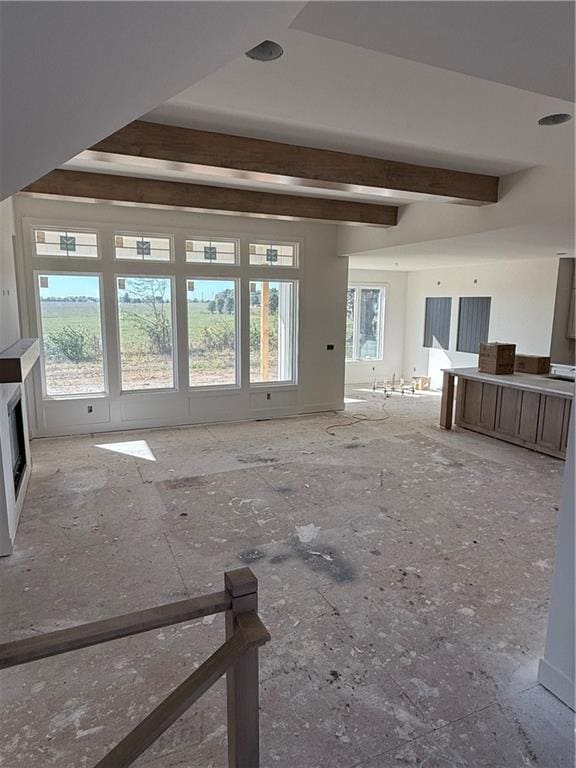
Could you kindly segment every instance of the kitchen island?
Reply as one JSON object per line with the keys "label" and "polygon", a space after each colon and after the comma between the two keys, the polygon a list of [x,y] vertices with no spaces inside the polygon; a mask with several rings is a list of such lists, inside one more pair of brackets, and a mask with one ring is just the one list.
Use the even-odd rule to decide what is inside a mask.
{"label": "kitchen island", "polygon": [[[453,420],[458,427],[474,431],[560,458],[565,458],[568,435],[568,428],[574,392],[574,383],[544,376],[519,373],[507,375],[497,375],[478,372],[478,368],[452,368],[444,370],[440,425],[443,429],[451,429]],[[456,389],[456,410],[454,415],[454,395]]]}

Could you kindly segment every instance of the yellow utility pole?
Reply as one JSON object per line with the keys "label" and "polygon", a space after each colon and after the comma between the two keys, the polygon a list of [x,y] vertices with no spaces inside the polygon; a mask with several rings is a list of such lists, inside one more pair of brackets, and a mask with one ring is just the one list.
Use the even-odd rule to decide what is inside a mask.
{"label": "yellow utility pole", "polygon": [[267,381],[269,374],[269,283],[266,281],[262,281],[261,302],[260,335],[260,373],[261,381]]}

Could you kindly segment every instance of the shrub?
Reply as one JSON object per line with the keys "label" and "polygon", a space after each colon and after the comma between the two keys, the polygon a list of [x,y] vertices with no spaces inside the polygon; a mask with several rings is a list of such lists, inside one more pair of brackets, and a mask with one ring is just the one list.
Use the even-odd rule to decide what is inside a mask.
{"label": "shrub", "polygon": [[85,327],[75,327],[66,325],[61,328],[48,334],[47,339],[48,351],[58,357],[63,358],[75,363],[90,362],[96,360],[100,353],[100,346],[98,337],[92,334]]}
{"label": "shrub", "polygon": [[202,329],[199,340],[199,350],[203,353],[223,352],[234,348],[235,342],[235,333],[233,327],[225,326],[209,326]]}

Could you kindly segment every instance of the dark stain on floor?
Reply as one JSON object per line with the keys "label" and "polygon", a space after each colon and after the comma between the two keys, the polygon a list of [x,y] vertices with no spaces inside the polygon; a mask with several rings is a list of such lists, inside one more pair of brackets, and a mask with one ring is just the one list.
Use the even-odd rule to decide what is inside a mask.
{"label": "dark stain on floor", "polygon": [[[268,562],[274,565],[279,565],[291,559],[298,559],[308,568],[313,571],[322,573],[337,583],[349,583],[355,578],[355,566],[341,553],[331,546],[324,545],[319,542],[303,543],[295,535],[286,544],[282,545],[282,549],[268,556]],[[238,556],[244,564],[249,564],[266,559],[266,553],[259,549],[255,548],[240,552]]]}

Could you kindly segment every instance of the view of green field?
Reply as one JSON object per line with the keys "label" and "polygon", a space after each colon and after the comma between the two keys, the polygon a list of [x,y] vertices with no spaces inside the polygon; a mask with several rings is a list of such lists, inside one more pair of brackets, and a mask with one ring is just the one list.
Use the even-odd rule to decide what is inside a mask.
{"label": "view of green field", "polygon": [[[91,277],[95,284],[84,282],[88,295],[54,295],[40,286],[40,308],[44,349],[46,394],[50,396],[97,393],[105,391],[103,350],[97,277]],[[171,287],[169,279],[118,278],[118,321],[122,386],[123,391],[170,388],[174,386],[172,305],[169,300]],[[190,386],[236,384],[236,324],[235,287],[233,281],[200,281],[190,281],[187,307]],[[279,324],[277,296],[271,299],[268,316],[268,360],[267,373],[260,368],[262,355],[260,291],[256,290],[251,296],[250,317],[250,365],[252,381],[279,379],[278,328]],[[58,280],[62,285],[66,281],[73,287],[76,277],[50,277],[50,288]],[[271,298],[276,289],[271,287]]]}

